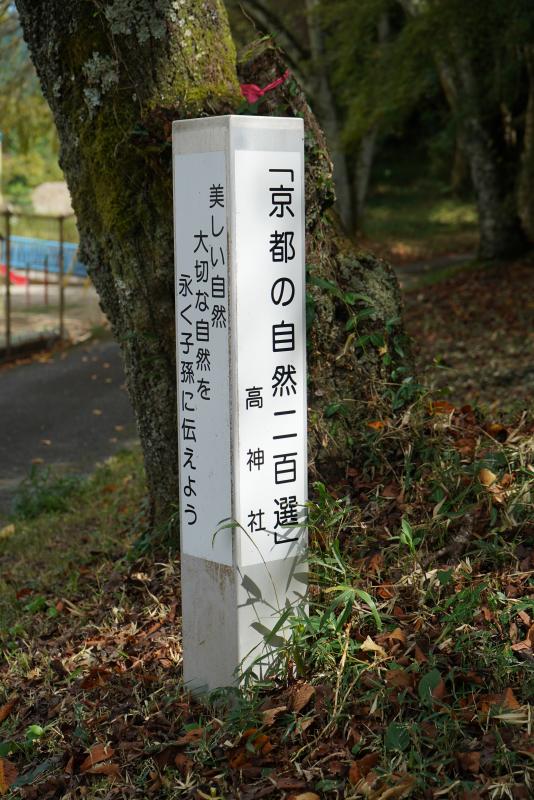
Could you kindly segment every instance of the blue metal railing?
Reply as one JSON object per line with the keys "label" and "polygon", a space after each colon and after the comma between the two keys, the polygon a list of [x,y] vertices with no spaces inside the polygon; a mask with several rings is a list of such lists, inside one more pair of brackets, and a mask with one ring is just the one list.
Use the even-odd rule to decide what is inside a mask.
{"label": "blue metal railing", "polygon": [[[60,245],[58,241],[12,235],[10,239],[11,243],[10,252],[10,262],[12,270],[22,270],[29,268],[33,270],[44,271],[46,267],[50,273],[59,273],[59,257]],[[64,274],[84,278],[88,276],[85,266],[77,259],[78,244],[66,242],[63,244],[64,260]],[[6,243],[4,239],[0,239],[0,263],[5,265],[6,255]]]}

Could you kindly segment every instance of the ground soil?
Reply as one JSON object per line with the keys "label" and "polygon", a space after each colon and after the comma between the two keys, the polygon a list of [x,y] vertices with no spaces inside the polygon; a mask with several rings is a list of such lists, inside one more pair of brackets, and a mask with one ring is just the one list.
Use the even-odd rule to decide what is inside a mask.
{"label": "ground soil", "polygon": [[482,405],[485,409],[504,415],[513,415],[532,407],[534,396],[534,260],[525,260],[514,263],[475,267],[460,271],[444,281],[405,291],[406,326],[412,337],[421,378],[441,389],[447,399],[454,403]]}

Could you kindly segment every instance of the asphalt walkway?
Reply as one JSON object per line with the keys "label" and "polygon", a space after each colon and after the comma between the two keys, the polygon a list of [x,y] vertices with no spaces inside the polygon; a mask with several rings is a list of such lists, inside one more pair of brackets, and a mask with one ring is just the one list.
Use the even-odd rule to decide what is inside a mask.
{"label": "asphalt walkway", "polygon": [[28,364],[5,367],[0,371],[0,524],[4,522],[10,510],[13,497],[21,480],[28,476],[33,464],[48,466],[62,472],[85,474],[91,472],[97,464],[124,447],[130,446],[137,440],[133,413],[125,387],[118,345],[110,340],[95,340],[66,351],[45,356]]}

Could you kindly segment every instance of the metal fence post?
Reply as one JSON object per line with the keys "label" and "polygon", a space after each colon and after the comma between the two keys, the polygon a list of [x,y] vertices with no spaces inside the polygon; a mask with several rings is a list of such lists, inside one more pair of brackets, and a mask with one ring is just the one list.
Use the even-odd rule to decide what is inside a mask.
{"label": "metal fence post", "polygon": [[9,358],[11,349],[11,294],[10,290],[11,252],[11,227],[10,218],[11,214],[9,210],[6,210],[5,215],[6,250],[6,297],[5,301],[6,319],[6,358]]}
{"label": "metal fence post", "polygon": [[46,306],[48,306],[48,255],[45,255],[44,260],[44,301]]}
{"label": "metal fence post", "polygon": [[64,337],[64,312],[65,308],[64,285],[64,218],[62,215],[59,220],[59,335],[62,341]]}

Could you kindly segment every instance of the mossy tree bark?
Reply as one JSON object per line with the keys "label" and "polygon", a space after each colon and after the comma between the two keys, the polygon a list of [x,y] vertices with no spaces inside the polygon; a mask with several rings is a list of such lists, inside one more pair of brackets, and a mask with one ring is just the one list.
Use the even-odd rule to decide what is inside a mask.
{"label": "mossy tree bark", "polygon": [[[145,461],[154,524],[164,523],[175,508],[178,497],[171,160],[171,120],[236,112],[241,105],[235,53],[222,0],[71,0],[67,9],[61,0],[16,0],[26,39],[57,126],[61,145],[61,161],[71,192],[80,230],[81,251],[122,351],[129,392],[136,414]],[[261,112],[304,116],[306,121],[308,262],[311,278],[309,301],[311,323],[309,348],[311,417],[310,454],[320,476],[341,477],[355,455],[353,428],[366,419],[394,413],[401,403],[411,362],[405,354],[397,282],[388,266],[369,256],[358,257],[339,233],[337,222],[326,210],[333,200],[331,166],[323,136],[296,83],[290,80],[267,100]],[[280,74],[284,67],[276,50],[267,42],[247,53],[242,69],[247,82],[263,83]]]}

